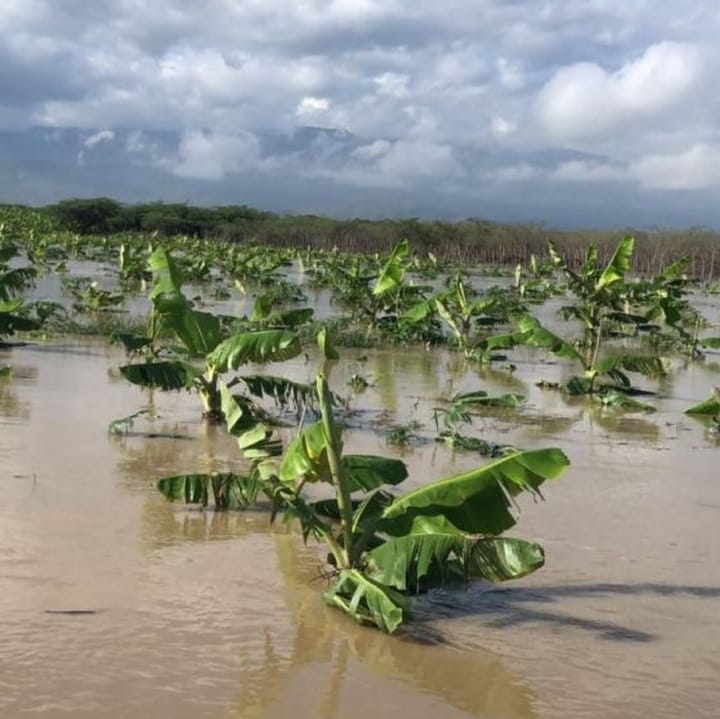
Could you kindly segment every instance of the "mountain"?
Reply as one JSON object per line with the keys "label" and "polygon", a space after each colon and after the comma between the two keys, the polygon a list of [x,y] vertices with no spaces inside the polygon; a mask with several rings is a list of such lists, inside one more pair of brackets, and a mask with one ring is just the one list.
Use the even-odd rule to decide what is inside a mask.
{"label": "mountain", "polygon": [[[92,129],[36,127],[20,131],[0,130],[0,202],[44,204],[71,197],[109,196],[124,201],[186,201],[197,205],[246,204],[276,212],[322,214],[339,217],[411,217],[449,219],[472,216],[501,221],[542,222],[561,227],[599,227],[720,224],[720,210],[706,210],[716,204],[698,193],[632,193],[619,183],[557,183],[543,180],[554,169],[566,162],[601,162],[601,158],[565,148],[528,152],[470,147],[455,148],[451,161],[441,152],[425,160],[423,145],[391,138],[362,138],[338,128],[300,127],[288,133],[251,134],[241,131],[227,133],[151,131],[130,128]],[[435,173],[433,163],[439,162],[442,169]]]}

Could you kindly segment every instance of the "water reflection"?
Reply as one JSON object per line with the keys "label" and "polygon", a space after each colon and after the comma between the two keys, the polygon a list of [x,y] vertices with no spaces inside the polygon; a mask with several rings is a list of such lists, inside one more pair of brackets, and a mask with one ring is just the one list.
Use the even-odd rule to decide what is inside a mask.
{"label": "water reflection", "polygon": [[[297,717],[297,706],[302,704],[305,715],[328,719],[355,715],[354,709],[360,704],[367,710],[397,706],[402,714],[417,717],[436,716],[437,707],[443,707],[443,717],[453,707],[457,716],[526,719],[535,716],[531,692],[495,657],[476,652],[471,654],[443,644],[428,632],[407,631],[400,637],[390,638],[370,629],[353,625],[348,619],[324,606],[319,596],[322,586],[309,582],[317,572],[317,559],[299,550],[296,536],[275,534],[273,538],[288,605],[293,616],[294,630],[289,656],[280,656],[275,648],[272,632],[267,634],[263,662],[244,673],[239,701],[242,717]],[[309,678],[309,667],[314,678],[299,698],[300,680]]]}
{"label": "water reflection", "polygon": [[[37,383],[38,371],[37,367],[13,364],[10,374],[6,376],[0,376],[0,418],[13,421],[28,422],[31,412],[31,405],[29,401],[21,397],[17,389]],[[10,353],[7,353],[8,362],[5,357],[3,352],[0,356],[0,368],[9,364]]]}

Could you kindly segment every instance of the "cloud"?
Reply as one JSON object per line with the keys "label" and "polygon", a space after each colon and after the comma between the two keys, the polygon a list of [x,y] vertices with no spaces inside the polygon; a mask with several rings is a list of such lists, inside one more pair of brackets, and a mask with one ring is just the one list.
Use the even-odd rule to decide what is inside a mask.
{"label": "cloud", "polygon": [[112,142],[115,137],[114,131],[110,130],[103,130],[96,133],[85,139],[83,144],[86,149],[90,149],[99,144],[105,142]]}
{"label": "cloud", "polygon": [[541,125],[549,137],[565,141],[601,135],[621,127],[627,123],[635,123],[677,107],[701,81],[703,66],[701,54],[698,48],[687,43],[663,42],[648,48],[639,58],[631,60],[612,73],[594,63],[582,62],[560,69],[542,89],[537,100],[535,111]]}
{"label": "cloud", "polygon": [[633,177],[645,188],[672,190],[695,190],[720,187],[720,148],[701,144],[695,144],[682,152],[671,154],[655,154],[642,157],[631,165],[630,170]]}
{"label": "cloud", "polygon": [[244,132],[228,135],[198,131],[191,131],[183,134],[179,148],[179,161],[172,169],[174,174],[185,177],[208,180],[220,180],[231,174],[252,168],[258,164],[260,157],[260,143],[254,135]]}
{"label": "cloud", "polygon": [[[304,183],[312,175],[359,188],[400,187],[432,195],[433,188],[473,191],[496,187],[498,197],[512,194],[512,184],[541,193],[555,191],[568,208],[572,202],[559,186],[572,181],[578,192],[603,193],[610,185],[641,197],[661,187],[669,191],[714,186],[708,160],[720,150],[720,101],[708,89],[720,69],[720,51],[715,49],[720,23],[718,3],[701,0],[678,12],[677,0],[594,0],[584,3],[520,0],[274,0],[207,0],[202,4],[179,0],[1,0],[0,5],[0,129],[79,127],[89,147],[75,146],[86,162],[114,151],[113,161],[164,169],[179,177],[219,183],[247,171]],[[301,135],[305,125],[346,130],[354,136]],[[676,179],[659,179],[653,168],[676,167]]]}

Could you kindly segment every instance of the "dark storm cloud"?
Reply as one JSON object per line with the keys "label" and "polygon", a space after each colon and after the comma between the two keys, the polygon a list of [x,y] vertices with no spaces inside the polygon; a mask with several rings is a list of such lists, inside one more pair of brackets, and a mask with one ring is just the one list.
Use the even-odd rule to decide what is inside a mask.
{"label": "dark storm cloud", "polygon": [[[78,127],[90,133],[128,127],[138,133],[168,131],[179,137],[173,147],[144,152],[142,142],[125,144],[129,164],[144,157],[152,166],[180,177],[219,183],[251,170],[265,176],[318,178],[357,188],[427,188],[429,181],[446,194],[493,197],[542,187],[542,195],[566,196],[568,187],[607,194],[610,187],[649,198],[654,191],[701,191],[720,185],[716,159],[720,158],[720,101],[709,91],[719,66],[715,37],[720,27],[720,6],[707,0],[681,6],[674,0],[591,0],[579,4],[561,0],[445,0],[205,0],[4,0],[0,5],[0,127]],[[348,130],[348,137],[325,136],[298,150],[279,140],[308,125]]]}

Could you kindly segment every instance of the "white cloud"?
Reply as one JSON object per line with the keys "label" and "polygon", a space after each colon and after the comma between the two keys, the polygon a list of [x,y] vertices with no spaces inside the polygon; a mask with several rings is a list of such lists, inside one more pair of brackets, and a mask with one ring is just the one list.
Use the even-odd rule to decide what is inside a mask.
{"label": "white cloud", "polygon": [[260,147],[257,138],[252,134],[243,132],[232,135],[227,135],[197,131],[189,131],[183,135],[179,149],[179,163],[173,168],[173,172],[180,176],[209,180],[221,179],[232,173],[236,173],[254,167],[260,161]]}
{"label": "white cloud", "polygon": [[113,130],[101,130],[88,137],[83,144],[86,149],[91,149],[97,145],[103,143],[112,142],[116,136]]}
{"label": "white cloud", "polygon": [[687,43],[663,42],[650,47],[638,58],[628,62],[612,73],[595,63],[583,62],[561,68],[540,91],[535,110],[540,123],[549,137],[567,142],[580,138],[598,136],[638,120],[644,120],[663,111],[676,108],[702,78],[703,64],[699,49]]}
{"label": "white cloud", "polygon": [[655,154],[642,157],[631,165],[630,170],[633,177],[645,188],[679,190],[696,190],[710,188],[720,188],[720,148],[701,144],[695,144],[684,151],[672,154]]}

